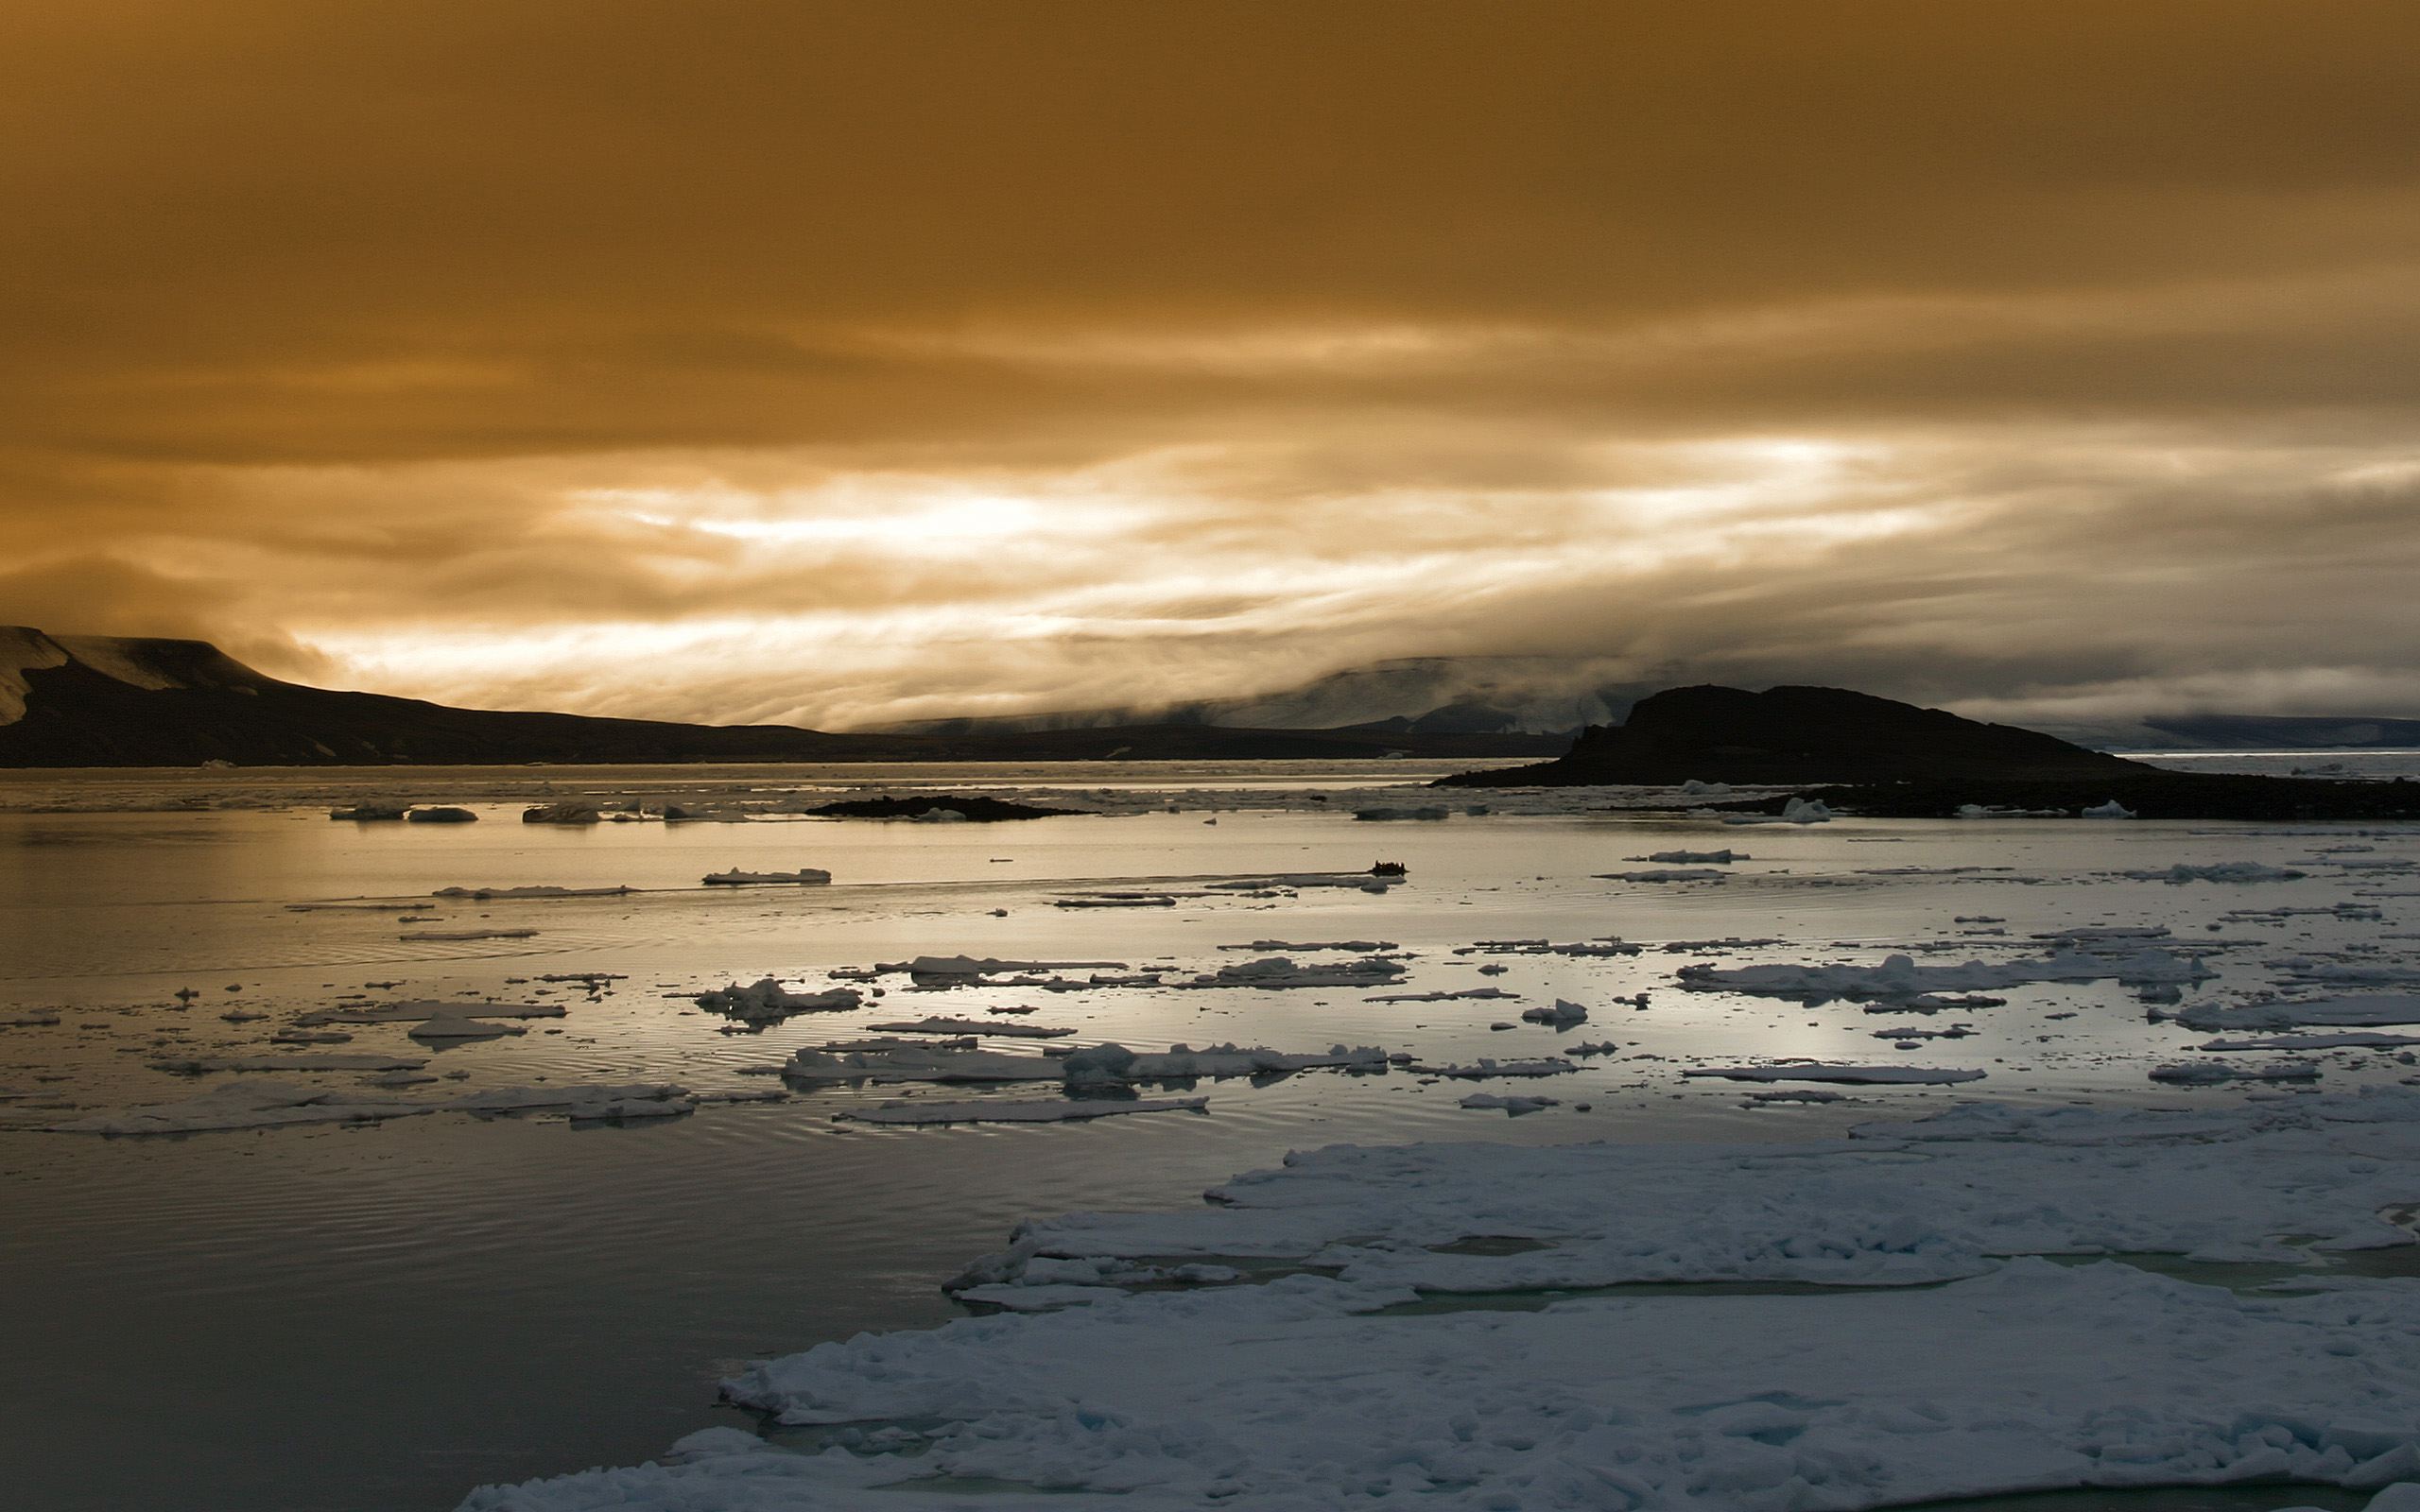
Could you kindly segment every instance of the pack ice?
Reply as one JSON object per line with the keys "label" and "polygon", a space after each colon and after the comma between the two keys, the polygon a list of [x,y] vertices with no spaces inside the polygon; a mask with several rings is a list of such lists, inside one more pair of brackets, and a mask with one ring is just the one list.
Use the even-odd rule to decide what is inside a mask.
{"label": "pack ice", "polygon": [[[1329,1147],[1232,1180],[1190,1212],[1080,1213],[1032,1225],[954,1283],[1012,1309],[921,1332],[861,1335],[755,1366],[724,1383],[728,1399],[786,1424],[836,1430],[820,1449],[786,1451],[730,1428],[692,1435],[662,1462],[473,1492],[463,1512],[886,1507],[1128,1508],[1720,1509],[1821,1512],[2066,1487],[2298,1481],[2374,1488],[2420,1478],[2420,1284],[2329,1272],[2329,1252],[2414,1245],[2391,1217],[2420,1197],[2420,1094],[2396,1090],[2181,1113],[1969,1105],[1918,1124],[1867,1126],[1851,1139],[1794,1144]],[[2152,1253],[2305,1266],[2290,1291],[2191,1284],[2115,1260],[2067,1265],[2038,1257]],[[1535,1294],[1645,1281],[1794,1281],[1834,1290],[1786,1295]],[[2373,1504],[2409,1512],[2409,1488]]]}

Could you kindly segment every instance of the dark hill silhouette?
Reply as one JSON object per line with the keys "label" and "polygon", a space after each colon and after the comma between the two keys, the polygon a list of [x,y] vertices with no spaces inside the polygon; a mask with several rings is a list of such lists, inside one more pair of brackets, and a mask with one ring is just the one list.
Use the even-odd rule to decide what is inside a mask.
{"label": "dark hill silhouette", "polygon": [[1675,784],[1691,780],[1746,784],[1846,783],[1947,779],[2104,780],[2146,772],[2142,765],[2090,750],[2036,731],[1968,720],[1951,713],[1843,689],[1785,685],[1759,693],[1712,684],[1659,692],[1636,703],[1624,725],[1584,729],[1567,754],[1550,764],[1449,778],[1454,785]]}
{"label": "dark hill silhouette", "polygon": [[473,710],[383,695],[319,689],[270,679],[199,641],[52,636],[26,627],[0,627],[0,767],[194,766],[216,760],[241,765],[600,764],[1147,759],[1318,759],[1403,755],[1482,759],[1549,753],[1559,743],[1550,737],[1357,730],[1277,730],[1179,726],[1143,726],[961,735],[850,734],[775,725],[715,726],[544,713]]}

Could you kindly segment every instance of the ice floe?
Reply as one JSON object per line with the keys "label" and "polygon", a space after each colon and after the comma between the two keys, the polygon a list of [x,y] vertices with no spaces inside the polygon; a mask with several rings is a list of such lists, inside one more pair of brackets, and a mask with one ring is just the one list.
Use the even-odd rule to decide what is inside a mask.
{"label": "ice floe", "polygon": [[1887,1065],[1859,1065],[1808,1061],[1795,1061],[1773,1064],[1723,1067],[1700,1067],[1682,1070],[1682,1076],[1765,1082],[1798,1081],[1824,1083],[1888,1085],[1949,1085],[1982,1079],[1986,1074],[1979,1070],[1930,1068]]}
{"label": "ice floe", "polygon": [[[1019,1487],[1018,1504],[1076,1506],[1110,1494],[1135,1512],[1244,1505],[1310,1512],[1358,1506],[1829,1512],[2023,1491],[2292,1480],[2372,1488],[2420,1478],[2420,1287],[2338,1276],[2275,1234],[2313,1235],[2321,1246],[2411,1246],[2412,1234],[2378,1217],[2420,1180],[2420,1097],[2406,1094],[2267,1103],[2188,1114],[1970,1107],[1920,1125],[1872,1125],[1853,1140],[1793,1144],[1330,1147],[1224,1183],[1216,1207],[1167,1213],[1080,1213],[1022,1226],[1010,1251],[969,1267],[961,1294],[1013,1310],[920,1332],[860,1335],[753,1366],[725,1383],[728,1399],[787,1425],[856,1429],[820,1452],[791,1452],[725,1428],[692,1435],[658,1463],[475,1492],[464,1512],[752,1511],[881,1504],[916,1512],[966,1504],[969,1486]],[[2154,1253],[2308,1267],[2299,1294],[2245,1294],[2119,1263],[2054,1264],[2034,1256]],[[1804,1282],[1875,1289],[1796,1295],[1535,1297],[1645,1281]],[[857,1115],[877,1122],[940,1122],[1026,1106],[1055,1119],[1071,1104],[904,1104]],[[1440,1306],[1488,1293],[1533,1310]],[[1182,1273],[1230,1257],[1257,1258],[1253,1280],[1229,1266]],[[2410,1512],[2401,1488],[2373,1505]]]}
{"label": "ice floe", "polygon": [[775,1022],[798,1013],[844,1011],[859,1007],[865,999],[855,988],[839,987],[815,992],[792,992],[774,978],[766,977],[747,986],[736,983],[698,995],[694,1001],[702,1008],[749,1022]]}
{"label": "ice floe", "polygon": [[2141,869],[2125,871],[2119,874],[2131,879],[2160,881],[2174,885],[2203,882],[2242,885],[2302,879],[2309,874],[2297,869],[2275,867],[2253,861],[2233,861],[2203,865],[2178,863],[2163,870]]}
{"label": "ice floe", "polygon": [[1075,1030],[1063,1027],[1023,1023],[1005,1023],[958,1018],[930,1016],[917,1021],[878,1022],[866,1026],[873,1031],[894,1034],[984,1036],[1043,1040],[1059,1039],[1073,1036]]}
{"label": "ice floe", "polygon": [[1703,965],[1682,967],[1676,975],[1685,988],[1821,1001],[1836,997],[1856,1000],[2000,989],[2035,983],[2106,980],[2150,984],[2196,982],[2214,974],[2199,958],[2153,949],[2118,955],[2066,948],[2048,957],[2019,959],[1992,964],[1974,959],[1959,965],[1919,966],[1910,954],[1892,954],[1879,965],[1756,965],[1728,969]]}
{"label": "ice floe", "polygon": [[984,1123],[1047,1123],[1086,1121],[1112,1116],[1180,1111],[1207,1111],[1206,1096],[1171,1099],[1054,1099],[1031,1101],[986,1100],[957,1102],[900,1102],[835,1115],[836,1120],[879,1125],[902,1125]]}
{"label": "ice floe", "polygon": [[1212,972],[1197,976],[1183,985],[1195,988],[1238,987],[1270,989],[1324,988],[1349,988],[1391,985],[1404,974],[1405,969],[1399,962],[1374,956],[1340,963],[1297,963],[1288,957],[1275,956],[1220,967]]}
{"label": "ice floe", "polygon": [[2306,1026],[2378,1026],[2420,1023],[2420,995],[2377,994],[2233,1005],[2195,1005],[2174,1013],[2175,1021],[2189,1029],[2204,1032],[2285,1029]]}
{"label": "ice floe", "polygon": [[2149,1080],[2176,1085],[2216,1085],[2239,1082],[2295,1082],[2318,1080],[2322,1069],[2309,1062],[2280,1062],[2251,1066],[2214,1061],[2201,1061],[2156,1065],[2148,1072]]}
{"label": "ice floe", "polygon": [[707,874],[701,879],[702,885],[712,886],[733,886],[805,885],[809,885],[829,884],[833,878],[828,870],[802,867],[794,871],[750,871],[736,868]]}

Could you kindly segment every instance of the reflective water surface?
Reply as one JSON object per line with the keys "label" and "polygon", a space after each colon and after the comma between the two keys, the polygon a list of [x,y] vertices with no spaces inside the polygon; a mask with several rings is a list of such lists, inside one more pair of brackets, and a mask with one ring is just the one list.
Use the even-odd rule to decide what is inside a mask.
{"label": "reflective water surface", "polygon": [[[936,1283],[1031,1212],[1171,1203],[1295,1147],[1343,1141],[1803,1138],[1974,1095],[2188,1105],[2238,1092],[2155,1087],[2146,1071],[2198,1042],[2115,981],[2012,988],[2006,1005],[1920,1016],[1675,989],[1686,963],[2005,959],[2040,930],[2157,924],[2206,949],[2216,976],[2187,1002],[2271,988],[2283,957],[2395,967],[2411,962],[2420,848],[2410,831],[2020,820],[1728,827],[1712,816],[1461,811],[1442,821],[1356,822],[1353,794],[1443,768],[1396,764],[886,771],[881,782],[1055,791],[1102,814],[994,826],[755,817],[745,823],[523,825],[522,804],[579,792],[779,797],[867,773],[749,769],[0,775],[0,1322],[11,1506],[393,1509],[450,1506],[472,1484],[642,1459],[717,1416],[713,1383],[737,1362],[866,1329],[925,1325],[955,1314]],[[1622,1047],[1546,1083],[1442,1081],[1407,1072],[1201,1083],[1209,1111],[1057,1125],[873,1129],[833,1115],[891,1099],[1043,1094],[789,1084],[786,1098],[623,1125],[445,1112],[377,1123],[112,1140],[42,1131],[90,1112],[183,1099],[221,1079],[154,1069],[175,1059],[335,1051],[424,1057],[437,1082],[366,1095],[433,1098],[486,1087],[649,1081],[707,1092],[765,1093],[788,1053],[889,1020],[1026,1005],[1081,1042],[1378,1046],[1433,1061],[1536,1057],[1582,1040]],[[798,988],[922,953],[1118,962],[1176,980],[1278,951],[1233,946],[1379,941],[1407,967],[1400,993],[1498,988],[1515,998],[1377,1003],[1387,990],[971,988],[924,993],[894,974],[864,1007],[745,1033],[692,1003],[700,990],[772,974]],[[523,1035],[430,1051],[397,1023],[352,1026],[350,1042],[281,1052],[269,1038],[302,1012],[416,997],[565,1004]],[[1841,1103],[1753,1105],[1739,1084],[1680,1077],[1682,1068],[1780,1057],[1984,1070],[1963,1089],[1845,1087]],[[381,792],[474,807],[477,824],[333,823],[324,809]],[[1721,882],[1606,881],[1654,850],[1745,851]],[[1403,886],[1210,890],[1212,881],[1364,870],[1381,859],[1409,868]],[[1483,939],[1613,937],[1642,945],[1636,956],[1456,954]],[[2330,1090],[2413,1075],[2409,1056],[2356,1049],[2315,1057]],[[2308,873],[2248,886],[2113,876],[2241,859]],[[828,868],[829,887],[702,888],[708,871]],[[1457,1106],[1473,1090],[1547,1093],[1561,1104],[1520,1119]],[[567,900],[436,899],[438,888],[637,888]],[[1067,909],[1058,902],[1109,885],[1172,898],[1171,906]],[[1560,996],[1591,1007],[1589,1022],[1561,1034],[1517,1017]],[[357,1088],[366,1074],[285,1071],[289,1082]],[[614,972],[597,989],[539,977]],[[1908,1041],[1875,1030],[1965,1030]]]}

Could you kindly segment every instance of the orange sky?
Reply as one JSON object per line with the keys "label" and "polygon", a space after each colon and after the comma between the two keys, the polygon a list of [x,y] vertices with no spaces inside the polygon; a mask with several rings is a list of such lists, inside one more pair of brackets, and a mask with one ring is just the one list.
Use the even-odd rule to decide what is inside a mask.
{"label": "orange sky", "polygon": [[474,703],[834,725],[1252,692],[1392,656],[1511,654],[1583,660],[1611,679],[1831,680],[2011,716],[2186,708],[2420,714],[2420,8],[2395,3],[262,3],[81,0],[0,18],[0,618],[61,631],[202,634],[285,674]]}

